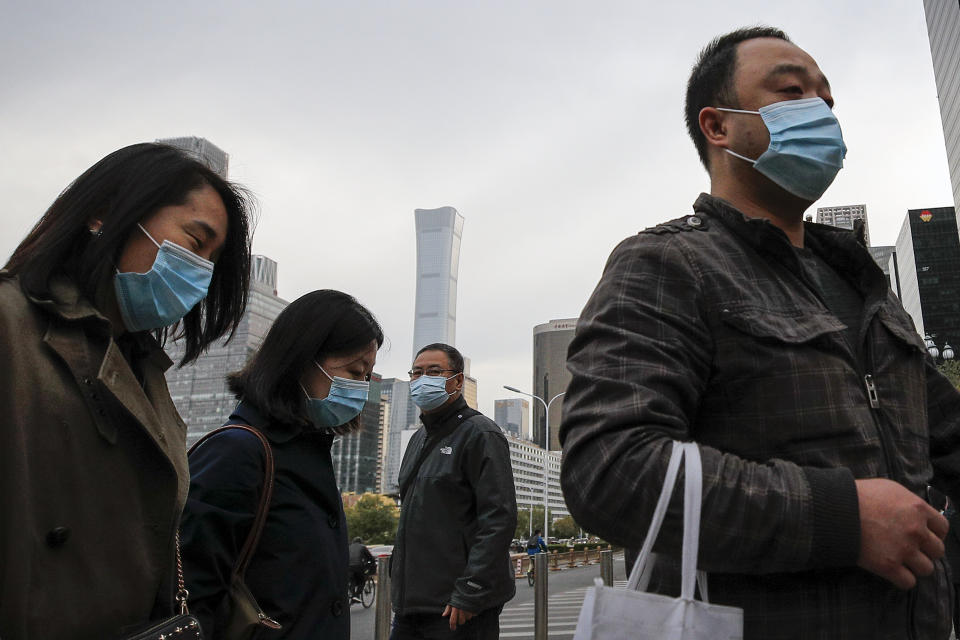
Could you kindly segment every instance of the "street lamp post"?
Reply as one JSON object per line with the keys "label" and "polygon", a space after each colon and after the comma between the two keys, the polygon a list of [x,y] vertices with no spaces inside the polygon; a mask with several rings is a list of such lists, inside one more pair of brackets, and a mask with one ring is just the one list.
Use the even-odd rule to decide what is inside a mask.
{"label": "street lamp post", "polygon": [[548,527],[549,515],[548,487],[549,481],[549,446],[550,442],[549,435],[549,431],[550,415],[549,410],[554,401],[566,393],[564,392],[557,394],[547,402],[542,398],[533,394],[525,392],[510,386],[504,385],[504,389],[533,398],[541,402],[545,410],[545,436],[544,459],[544,525],[544,537],[549,545]]}

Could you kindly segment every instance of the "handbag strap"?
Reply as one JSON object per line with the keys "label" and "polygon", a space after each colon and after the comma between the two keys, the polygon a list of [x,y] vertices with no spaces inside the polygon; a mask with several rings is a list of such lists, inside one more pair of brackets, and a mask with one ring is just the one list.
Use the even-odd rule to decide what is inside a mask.
{"label": "handbag strap", "polygon": [[695,442],[682,443],[674,441],[662,489],[643,545],[638,555],[628,580],[627,589],[643,591],[647,589],[657,555],[652,550],[664,520],[679,472],[680,462],[684,462],[685,469],[684,484],[684,531],[683,536],[681,598],[693,599],[694,592],[693,587],[695,578],[700,588],[701,601],[709,602],[706,573],[695,569],[698,553],[700,518],[702,502],[702,464],[699,450]]}
{"label": "handbag strap", "polygon": [[194,452],[203,442],[215,435],[231,429],[237,429],[249,432],[258,438],[264,448],[265,460],[264,485],[260,494],[258,506],[254,516],[254,521],[250,531],[242,547],[235,565],[232,574],[243,580],[245,573],[259,542],[268,512],[274,485],[274,460],[271,446],[265,436],[259,431],[248,425],[236,424],[230,424],[210,432],[197,441],[188,452],[188,456]]}

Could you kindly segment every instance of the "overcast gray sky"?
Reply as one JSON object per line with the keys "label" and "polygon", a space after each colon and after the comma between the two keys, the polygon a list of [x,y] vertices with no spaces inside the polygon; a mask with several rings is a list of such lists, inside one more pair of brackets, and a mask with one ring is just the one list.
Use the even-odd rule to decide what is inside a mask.
{"label": "overcast gray sky", "polygon": [[472,360],[483,412],[493,414],[493,399],[512,396],[501,385],[531,389],[532,327],[547,320],[578,315],[615,243],[643,228],[686,213],[698,193],[710,187],[683,126],[682,103],[687,73],[699,49],[713,36],[747,24],[777,25],[814,56],[830,80],[849,151],[845,168],[817,206],[867,203],[873,244],[893,244],[908,208],[952,205],[942,132],[922,2],[898,0],[808,0],[804,2],[521,1],[341,2],[89,2],[5,2],[0,30],[0,195],[0,256],[5,259],[62,188],[100,157],[130,143],[184,135],[205,136],[231,155],[231,177],[254,191],[262,204],[253,250],[279,261],[279,293],[289,301],[314,288],[337,288],[355,295],[379,316],[389,337],[376,369],[386,376],[401,375],[410,366],[415,284],[414,209],[453,205],[466,217],[460,268],[457,345]]}

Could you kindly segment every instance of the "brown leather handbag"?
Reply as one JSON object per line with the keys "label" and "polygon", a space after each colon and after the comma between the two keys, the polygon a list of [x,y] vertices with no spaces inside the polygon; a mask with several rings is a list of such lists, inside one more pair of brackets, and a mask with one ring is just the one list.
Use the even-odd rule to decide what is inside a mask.
{"label": "brown leather handbag", "polygon": [[280,630],[281,625],[263,612],[245,583],[245,573],[259,542],[271,501],[274,481],[274,463],[272,450],[268,441],[259,431],[249,426],[236,424],[224,426],[205,435],[190,448],[188,456],[210,437],[229,429],[240,429],[255,435],[264,447],[265,455],[265,478],[253,524],[232,571],[229,588],[215,614],[216,625],[214,640],[250,640],[258,629]]}

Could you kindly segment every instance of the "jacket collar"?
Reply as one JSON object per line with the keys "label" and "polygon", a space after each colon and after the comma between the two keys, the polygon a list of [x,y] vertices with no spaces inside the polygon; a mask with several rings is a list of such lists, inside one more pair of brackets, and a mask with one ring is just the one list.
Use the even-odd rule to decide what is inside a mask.
{"label": "jacket collar", "polygon": [[426,428],[428,433],[440,427],[468,406],[461,392],[460,396],[450,405],[445,410],[434,413],[426,414],[421,413],[420,418]]}
{"label": "jacket collar", "polygon": [[[105,339],[112,334],[110,321],[97,310],[87,299],[73,280],[65,274],[54,274],[49,281],[49,298],[40,298],[24,290],[24,295],[29,301],[49,314],[70,322],[87,322],[92,330]],[[124,333],[117,342],[129,352],[149,360],[162,371],[166,371],[173,363],[154,336],[149,332]],[[6,274],[6,271],[0,271],[0,275]]]}
{"label": "jacket collar", "polygon": [[[868,309],[886,298],[887,281],[882,271],[865,248],[862,231],[853,231],[811,222],[804,222],[805,245],[821,257],[836,271],[849,279],[863,296]],[[767,219],[748,217],[727,201],[702,192],[692,207],[698,213],[713,217],[755,250],[771,257],[786,265],[794,274],[802,273],[798,257],[785,233]]]}
{"label": "jacket collar", "polygon": [[303,434],[315,434],[329,439],[332,444],[334,436],[332,433],[306,428],[300,425],[284,424],[275,423],[263,415],[258,408],[248,401],[242,399],[235,408],[226,424],[244,424],[259,430],[271,443],[280,444],[288,442]]}

